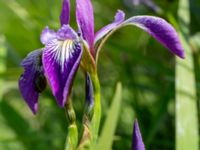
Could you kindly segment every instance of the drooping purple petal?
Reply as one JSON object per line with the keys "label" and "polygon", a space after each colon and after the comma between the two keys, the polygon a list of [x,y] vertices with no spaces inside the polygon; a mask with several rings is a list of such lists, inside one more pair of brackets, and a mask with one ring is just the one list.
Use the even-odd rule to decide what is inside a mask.
{"label": "drooping purple petal", "polygon": [[60,16],[60,20],[61,26],[65,24],[69,24],[70,18],[70,1],[68,0],[63,0],[61,13]]}
{"label": "drooping purple petal", "polygon": [[43,61],[45,73],[50,84],[53,94],[56,98],[58,104],[62,107],[64,106],[68,97],[70,93],[71,85],[73,81],[74,76],[76,72],[80,62],[82,51],[82,49],[80,43],[76,40],[78,39],[73,39],[72,37],[70,38],[64,40],[64,41],[56,39],[53,40],[46,45],[44,49],[43,56]]}
{"label": "drooping purple petal", "polygon": [[173,53],[182,58],[184,58],[184,51],[179,39],[178,35],[174,28],[167,22],[163,19],[158,17],[148,16],[136,16],[127,20],[122,24],[125,25],[134,25],[142,29],[147,32],[151,35],[163,45],[167,48]]}
{"label": "drooping purple petal", "polygon": [[56,38],[56,32],[54,30],[50,30],[48,26],[46,26],[43,30],[40,37],[40,40],[42,44],[46,44],[51,40],[55,38]]}
{"label": "drooping purple petal", "polygon": [[125,17],[125,13],[123,11],[119,10],[118,10],[115,16],[115,20],[110,24],[109,24],[98,31],[95,35],[95,43],[111,31],[115,28],[121,23],[123,22]]}
{"label": "drooping purple petal", "polygon": [[[177,33],[173,27],[167,22],[163,19],[158,17],[148,16],[134,16],[136,17],[132,17],[126,20],[114,28],[103,37],[103,38],[108,39],[109,36],[117,30],[121,28],[122,27],[129,25],[133,25],[138,27],[141,29],[142,29],[148,33],[152,36],[173,53],[180,57],[180,58],[184,58],[184,50],[181,44]],[[96,52],[98,57],[99,50],[101,49],[97,48]],[[107,40],[101,40],[104,42]]]}
{"label": "drooping purple petal", "polygon": [[139,127],[137,120],[135,120],[134,125],[133,131],[132,144],[132,150],[145,150],[145,148],[142,138]]}
{"label": "drooping purple petal", "polygon": [[79,27],[79,29],[82,35],[83,39],[87,41],[89,46],[90,46],[90,49],[93,49],[94,35],[94,20],[93,11],[93,7],[90,0],[76,0],[76,17],[77,23]]}
{"label": "drooping purple petal", "polygon": [[43,70],[42,65],[42,59],[41,61],[42,54],[42,50],[36,50],[32,52],[22,61],[21,65],[25,68],[23,69],[25,69],[19,80],[19,88],[22,95],[25,101],[28,105],[34,114],[37,112],[38,108],[38,101],[39,93],[43,91],[45,89],[46,85],[46,79],[45,79]]}
{"label": "drooping purple petal", "polygon": [[94,98],[93,87],[91,79],[89,73],[86,73],[86,102],[89,108],[89,112],[92,107],[93,107],[94,103]]}

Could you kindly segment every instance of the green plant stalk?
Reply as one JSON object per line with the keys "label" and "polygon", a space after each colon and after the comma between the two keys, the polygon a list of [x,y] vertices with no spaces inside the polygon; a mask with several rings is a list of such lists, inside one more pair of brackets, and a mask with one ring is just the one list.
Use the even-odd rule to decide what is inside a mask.
{"label": "green plant stalk", "polygon": [[70,124],[68,128],[68,134],[66,140],[65,146],[65,150],[76,150],[76,149],[78,142],[78,131],[76,123],[76,118],[75,111],[74,111],[71,99],[69,97],[68,101],[65,106],[67,116],[69,120]]}
{"label": "green plant stalk", "polygon": [[93,108],[94,110],[93,115],[90,126],[90,130],[92,134],[91,136],[92,136],[91,150],[93,150],[96,144],[98,136],[99,129],[101,116],[101,107],[100,90],[100,85],[97,73],[96,71],[95,73],[91,74],[91,78],[94,90],[94,108]]}
{"label": "green plant stalk", "polygon": [[83,126],[83,134],[79,145],[77,149],[78,150],[89,150],[90,149],[91,141],[91,134],[89,129],[87,123],[84,123]]}

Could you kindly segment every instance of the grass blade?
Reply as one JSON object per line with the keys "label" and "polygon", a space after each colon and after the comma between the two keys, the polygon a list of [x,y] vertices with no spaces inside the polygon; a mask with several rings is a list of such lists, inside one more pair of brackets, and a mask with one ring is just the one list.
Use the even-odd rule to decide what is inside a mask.
{"label": "grass blade", "polygon": [[181,41],[185,50],[185,54],[186,59],[181,61],[178,57],[176,60],[176,150],[197,150],[199,149],[198,140],[199,142],[198,127],[197,104],[196,89],[195,82],[194,65],[192,52],[188,42],[187,38],[189,38],[189,24],[190,20],[189,15],[189,1],[187,0],[180,0],[178,15],[179,16],[180,34]]}
{"label": "grass blade", "polygon": [[104,124],[102,132],[97,145],[96,150],[111,150],[112,144],[114,137],[115,130],[117,125],[118,118],[120,110],[122,95],[122,87],[121,83],[118,83],[116,89],[114,97],[111,105],[106,119]]}
{"label": "grass blade", "polygon": [[[0,74],[4,73],[6,70],[6,58],[7,52],[5,46],[5,37],[2,35],[0,35]],[[3,87],[4,85],[4,79],[2,78],[0,78],[0,87]],[[3,94],[4,90],[0,90],[0,101],[1,101]]]}

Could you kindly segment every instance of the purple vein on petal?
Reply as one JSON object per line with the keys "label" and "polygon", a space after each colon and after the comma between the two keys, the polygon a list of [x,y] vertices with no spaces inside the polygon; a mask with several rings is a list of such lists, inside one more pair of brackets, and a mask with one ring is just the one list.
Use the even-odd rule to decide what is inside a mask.
{"label": "purple vein on petal", "polygon": [[110,24],[109,24],[101,29],[97,32],[96,31],[95,38],[95,43],[111,31],[116,28],[119,24],[123,22],[125,18],[125,13],[123,11],[119,10],[118,10],[115,16],[115,20]]}
{"label": "purple vein on petal", "polygon": [[163,45],[167,48],[173,53],[182,58],[184,58],[184,50],[181,44],[177,33],[173,27],[167,22],[163,19],[158,17],[148,16],[137,16],[130,18],[123,23],[122,26],[125,25],[134,25],[142,29],[147,32],[151,35]]}
{"label": "purple vein on petal", "polygon": [[65,25],[69,24],[70,18],[70,1],[68,0],[63,0],[62,4],[62,8],[60,16],[60,20],[61,26],[65,24],[67,24]]}
{"label": "purple vein on petal", "polygon": [[133,129],[132,144],[132,150],[145,150],[145,148],[142,138],[139,127],[138,122],[139,121],[135,120]]}

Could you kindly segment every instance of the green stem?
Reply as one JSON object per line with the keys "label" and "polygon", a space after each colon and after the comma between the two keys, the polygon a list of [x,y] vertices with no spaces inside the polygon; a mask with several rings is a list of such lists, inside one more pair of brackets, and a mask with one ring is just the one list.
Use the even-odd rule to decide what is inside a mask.
{"label": "green stem", "polygon": [[92,137],[91,149],[93,149],[96,143],[98,135],[100,123],[101,115],[101,107],[100,90],[100,85],[97,73],[93,73],[95,74],[91,74],[91,79],[93,84],[94,92],[94,109],[93,116],[91,121],[91,125]]}
{"label": "green stem", "polygon": [[73,107],[71,99],[69,97],[68,101],[65,106],[67,116],[69,120],[70,126],[69,124],[68,130],[68,134],[66,140],[65,146],[65,150],[76,150],[76,149],[78,142],[78,131],[76,123],[76,115],[74,110]]}

